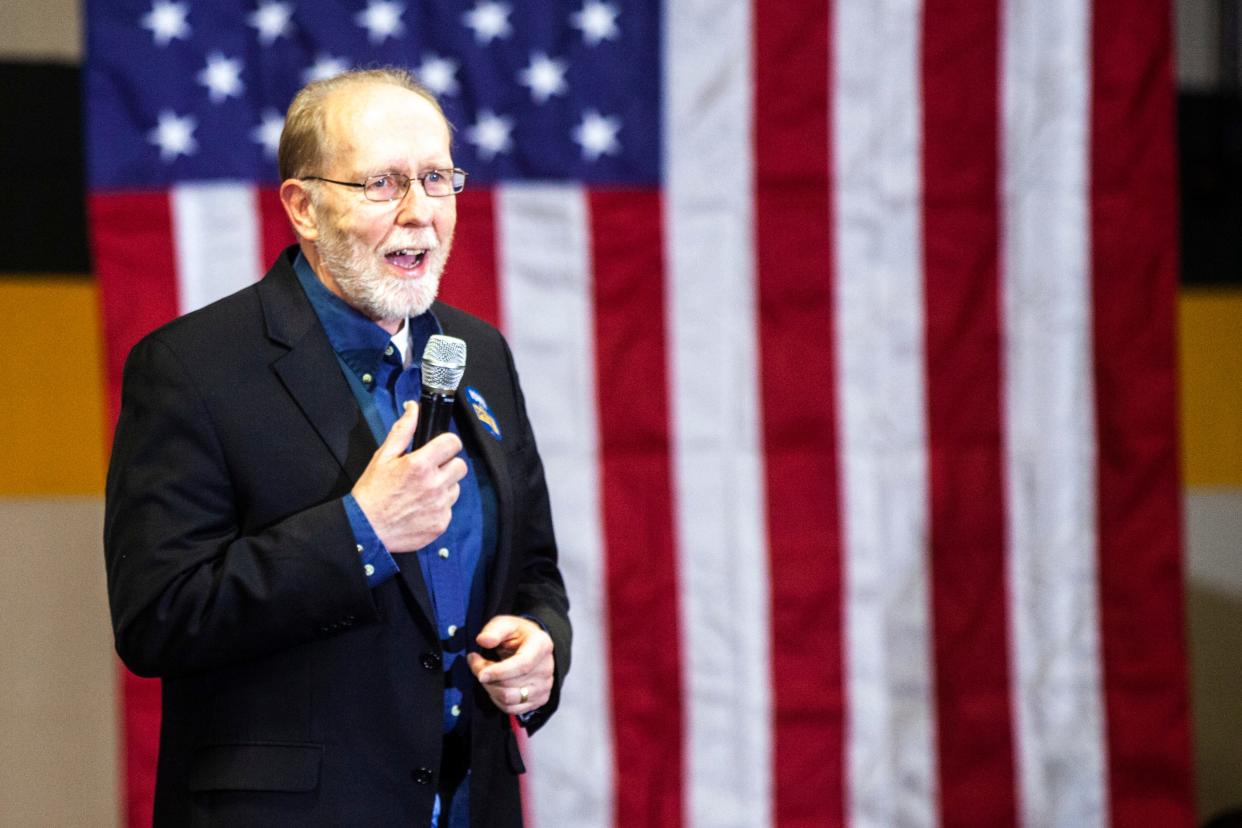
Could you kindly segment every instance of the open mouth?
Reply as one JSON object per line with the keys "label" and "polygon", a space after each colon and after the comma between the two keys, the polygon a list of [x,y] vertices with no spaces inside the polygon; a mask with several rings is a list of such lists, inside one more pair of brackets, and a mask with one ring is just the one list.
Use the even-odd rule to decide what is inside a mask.
{"label": "open mouth", "polygon": [[407,270],[413,270],[419,267],[424,260],[428,252],[426,249],[406,248],[402,248],[384,254],[387,261],[397,267]]}

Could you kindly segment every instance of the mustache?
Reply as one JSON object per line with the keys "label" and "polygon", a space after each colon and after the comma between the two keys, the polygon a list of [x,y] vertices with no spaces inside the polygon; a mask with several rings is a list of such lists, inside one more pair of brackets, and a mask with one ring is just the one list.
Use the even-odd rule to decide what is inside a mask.
{"label": "mustache", "polygon": [[434,231],[428,230],[405,237],[394,238],[386,240],[382,248],[381,252],[386,255],[400,250],[407,249],[425,250],[429,252],[438,248],[441,244]]}

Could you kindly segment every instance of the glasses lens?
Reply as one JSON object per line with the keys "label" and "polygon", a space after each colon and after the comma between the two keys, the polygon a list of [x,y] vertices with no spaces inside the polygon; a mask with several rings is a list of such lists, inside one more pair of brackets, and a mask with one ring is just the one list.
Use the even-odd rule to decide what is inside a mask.
{"label": "glasses lens", "polygon": [[428,196],[439,197],[448,195],[452,193],[450,181],[444,171],[437,170],[433,170],[426,173],[422,178],[423,187]]}
{"label": "glasses lens", "polygon": [[400,197],[408,186],[409,181],[407,177],[397,174],[384,174],[367,179],[364,186],[364,195],[371,201],[390,201]]}

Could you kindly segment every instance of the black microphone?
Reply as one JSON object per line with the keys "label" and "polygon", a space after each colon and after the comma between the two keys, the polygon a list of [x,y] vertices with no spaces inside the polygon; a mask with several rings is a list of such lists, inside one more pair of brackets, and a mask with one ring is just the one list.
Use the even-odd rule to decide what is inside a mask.
{"label": "black microphone", "polygon": [[466,361],[466,343],[458,338],[442,335],[431,335],[424,351],[421,364],[421,390],[417,425],[411,449],[418,449],[432,439],[448,430],[456,392],[464,373]]}

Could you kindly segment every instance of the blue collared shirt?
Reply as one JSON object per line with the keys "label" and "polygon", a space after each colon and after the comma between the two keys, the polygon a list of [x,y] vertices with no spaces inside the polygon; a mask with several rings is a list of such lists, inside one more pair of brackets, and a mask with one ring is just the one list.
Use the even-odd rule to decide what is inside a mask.
{"label": "blue collared shirt", "polygon": [[[468,467],[447,531],[414,553],[433,604],[441,640],[445,673],[444,732],[465,726],[463,697],[472,678],[465,659],[469,629],[478,629],[481,619],[470,615],[482,613],[485,567],[495,548],[495,495],[481,468],[465,450],[460,455]],[[300,253],[293,264],[298,278],[323,327],[378,444],[382,442],[408,400],[417,402],[421,389],[421,378],[417,362],[406,369],[399,349],[393,346],[390,335],[326,288]],[[351,493],[342,498],[369,585],[375,588],[399,572],[398,558],[407,559],[409,554],[393,555],[383,544]],[[421,354],[430,336],[441,331],[438,321],[430,311],[408,320],[410,353]]]}

